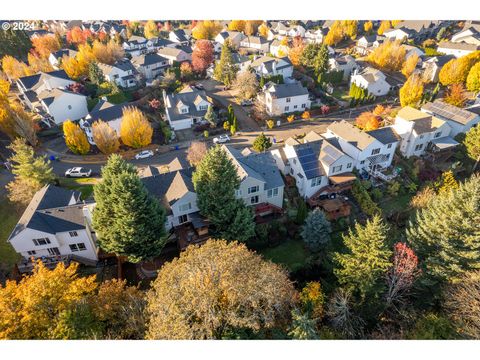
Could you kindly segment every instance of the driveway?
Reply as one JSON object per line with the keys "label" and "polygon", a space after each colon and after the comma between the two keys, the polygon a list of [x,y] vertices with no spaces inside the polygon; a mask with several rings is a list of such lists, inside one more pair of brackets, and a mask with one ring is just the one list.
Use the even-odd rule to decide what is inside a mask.
{"label": "driveway", "polygon": [[224,85],[217,81],[212,79],[207,79],[199,82],[204,86],[206,94],[218,102],[222,107],[227,108],[231,104],[237,117],[237,119],[240,131],[257,131],[261,129],[257,122],[250,117],[244,108],[236,103],[234,98],[230,90],[223,90]]}

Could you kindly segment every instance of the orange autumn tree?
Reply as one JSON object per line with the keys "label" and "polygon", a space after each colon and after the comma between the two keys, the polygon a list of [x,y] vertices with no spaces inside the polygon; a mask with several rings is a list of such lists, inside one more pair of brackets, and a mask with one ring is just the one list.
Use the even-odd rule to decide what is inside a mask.
{"label": "orange autumn tree", "polygon": [[32,53],[28,53],[28,63],[31,70],[31,71],[35,73],[40,72],[49,72],[54,70],[54,69],[48,59],[49,58],[43,57],[39,57]]}
{"label": "orange autumn tree", "polygon": [[373,130],[378,129],[381,125],[382,120],[381,117],[371,112],[363,112],[357,117],[355,121],[355,125],[359,128],[365,131],[369,131]]}
{"label": "orange autumn tree", "polygon": [[294,37],[294,38],[288,54],[289,59],[294,66],[299,66],[301,61],[301,58],[305,48],[305,44],[302,38],[298,36]]}
{"label": "orange autumn tree", "polygon": [[73,153],[77,154],[84,155],[88,153],[90,149],[90,145],[87,138],[85,132],[81,129],[79,125],[75,123],[70,120],[68,120],[63,123],[63,130],[65,138],[65,142],[68,147]]}
{"label": "orange autumn tree", "polygon": [[413,73],[417,65],[419,60],[419,56],[415,53],[414,53],[406,59],[405,63],[403,64],[401,72],[407,78]]}
{"label": "orange autumn tree", "polygon": [[448,103],[457,107],[463,108],[467,100],[467,99],[464,86],[461,84],[451,84],[445,94],[445,96],[443,100],[447,103]]}
{"label": "orange autumn tree", "polygon": [[39,36],[32,39],[33,50],[42,58],[48,58],[51,52],[57,51],[61,49],[61,45],[57,37],[49,35],[45,35],[43,36]]}
{"label": "orange autumn tree", "polygon": [[221,31],[222,27],[220,23],[217,21],[208,20],[204,20],[197,23],[195,27],[192,31],[192,35],[196,40],[202,39],[209,40],[213,40],[217,34]]}
{"label": "orange autumn tree", "polygon": [[123,117],[120,128],[120,136],[124,144],[133,148],[138,148],[146,146],[150,144],[152,140],[153,130],[147,118],[138,108],[132,107],[128,107],[123,110]]}

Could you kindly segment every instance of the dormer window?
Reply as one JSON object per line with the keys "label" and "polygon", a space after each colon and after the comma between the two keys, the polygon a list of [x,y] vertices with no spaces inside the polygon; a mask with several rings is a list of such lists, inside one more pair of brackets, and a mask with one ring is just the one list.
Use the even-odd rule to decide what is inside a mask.
{"label": "dormer window", "polygon": [[200,111],[207,110],[208,109],[208,105],[200,105],[199,108]]}
{"label": "dormer window", "polygon": [[182,107],[181,109],[181,113],[184,114],[188,113],[188,108],[186,107]]}

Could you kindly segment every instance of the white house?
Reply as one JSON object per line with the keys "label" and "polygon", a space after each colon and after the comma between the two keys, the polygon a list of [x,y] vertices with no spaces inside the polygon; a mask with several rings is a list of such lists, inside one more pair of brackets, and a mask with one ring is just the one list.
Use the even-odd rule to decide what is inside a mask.
{"label": "white house", "polygon": [[163,57],[157,53],[149,53],[133,57],[131,60],[132,65],[134,66],[137,71],[145,80],[149,81],[154,79],[160,75],[164,73],[165,69],[170,66],[169,59]]}
{"label": "white house", "polygon": [[452,55],[458,58],[469,54],[480,49],[480,45],[472,44],[464,42],[449,42],[445,41],[447,42],[442,42],[438,44],[437,49],[438,52],[448,55]]}
{"label": "white house", "polygon": [[353,70],[357,68],[357,64],[354,58],[350,55],[343,55],[345,56],[340,56],[329,58],[329,70],[332,71],[343,72],[343,80],[348,80]]}
{"label": "white house", "polygon": [[218,43],[222,45],[228,40],[233,48],[239,49],[241,41],[246,37],[243,33],[236,31],[224,31],[222,32],[221,32],[216,36],[214,40]]}
{"label": "white house", "polygon": [[405,59],[409,58],[411,55],[416,54],[420,59],[419,58],[419,63],[421,62],[421,58],[425,55],[425,52],[419,48],[418,47],[406,44],[403,45],[403,47],[406,51]]}
{"label": "white house", "polygon": [[90,262],[97,262],[97,250],[96,239],[91,226],[91,210],[92,204],[87,204],[81,201],[79,192],[68,190],[51,185],[47,185],[35,194],[8,239],[14,250],[25,259],[36,258],[50,258],[54,259],[60,256],[70,256],[79,261],[86,260]]}
{"label": "white house", "polygon": [[82,94],[72,92],[65,89],[55,88],[55,89],[42,91],[37,96],[43,108],[53,119],[57,125],[62,123],[67,120],[72,120],[72,121],[80,119],[84,117],[88,114],[87,97]]}
{"label": "white house", "polygon": [[172,64],[175,62],[179,62],[180,63],[186,61],[191,61],[192,57],[191,53],[191,49],[190,47],[190,52],[188,52],[181,48],[164,47],[157,50],[157,54],[169,60],[169,63]]}
{"label": "white house", "polygon": [[62,49],[55,52],[51,53],[50,52],[49,59],[48,57],[50,63],[54,68],[58,70],[60,67],[62,59],[65,55],[72,58],[76,56],[77,52],[77,51],[69,49]]}
{"label": "white house", "polygon": [[451,41],[454,42],[459,43],[463,42],[469,44],[476,45],[480,45],[480,32],[473,27],[469,27],[460,31],[452,36]]}
{"label": "white house", "polygon": [[266,110],[268,114],[274,116],[294,112],[302,112],[310,108],[311,104],[308,91],[300,82],[293,82],[295,83],[281,84],[267,83],[263,93],[265,101]]}
{"label": "white house", "polygon": [[147,44],[148,40],[145,38],[140,36],[134,35],[133,35],[126,41],[122,45],[126,53],[130,54],[132,56],[137,56],[143,53],[147,52]]}
{"label": "white house", "polygon": [[400,151],[404,156],[408,158],[412,156],[423,156],[429,151],[435,152],[445,150],[452,148],[459,144],[450,136],[451,130],[451,126],[445,121],[419,110],[409,107],[404,107],[397,114],[393,127],[398,135],[401,136]]}
{"label": "white house", "polygon": [[353,159],[355,168],[369,172],[380,171],[387,168],[391,165],[396,147],[399,141],[398,136],[392,127],[386,127],[371,131],[365,132],[344,120],[333,123],[329,125],[326,132],[323,136],[331,141],[337,139],[339,148]]}
{"label": "white house", "polygon": [[91,128],[94,122],[101,120],[108,123],[108,125],[120,135],[120,128],[124,109],[128,107],[128,103],[115,104],[108,102],[106,98],[102,98],[95,106],[85,118],[85,119],[80,121],[80,125],[87,135],[89,141],[93,144],[92,132]]}
{"label": "white house", "polygon": [[134,67],[130,61],[126,59],[116,61],[113,65],[98,63],[98,67],[102,72],[106,80],[110,82],[115,82],[119,86],[123,88],[129,88],[134,87],[138,85],[136,77],[137,72]]}
{"label": "white house", "polygon": [[240,43],[240,47],[246,48],[265,53],[269,53],[270,43],[267,39],[257,36],[248,36],[243,39],[242,39]]}
{"label": "white house", "polygon": [[414,32],[409,30],[405,28],[398,28],[394,29],[389,29],[384,32],[383,36],[391,40],[398,40],[403,41],[408,39],[414,36]]}
{"label": "white house", "polygon": [[223,145],[223,148],[236,168],[241,181],[239,187],[236,191],[236,197],[243,200],[245,204],[254,208],[256,215],[265,215],[283,208],[283,203],[284,183],[273,157],[269,152],[261,153],[253,153],[246,149],[243,151],[236,149],[231,146]]}
{"label": "white house", "polygon": [[176,130],[188,129],[193,125],[204,121],[204,117],[211,102],[207,97],[205,91],[187,86],[177,94],[167,94],[164,90],[163,94],[163,98],[165,106],[165,112],[166,118],[172,128]]}
{"label": "white house", "polygon": [[423,77],[431,82],[439,82],[439,75],[440,71],[445,64],[456,57],[453,55],[442,55],[438,56],[432,57],[422,63]]}
{"label": "white house", "polygon": [[361,70],[355,69],[351,77],[351,82],[362,88],[367,90],[369,94],[376,96],[382,96],[387,95],[392,88],[390,84],[387,82],[386,77],[381,71],[371,67],[366,67]]}
{"label": "white house", "polygon": [[315,30],[310,30],[306,31],[304,36],[305,40],[309,43],[322,43],[324,38],[328,33],[328,29],[319,29]]}
{"label": "white house", "polygon": [[191,38],[191,31],[186,29],[177,29],[179,30],[174,30],[169,32],[169,40],[175,43],[179,43],[184,45],[188,45]]}
{"label": "white house", "polygon": [[480,115],[477,114],[466,109],[462,109],[439,100],[434,100],[436,101],[427,103],[422,106],[421,111],[436,117],[447,122],[451,128],[450,136],[453,137],[460,133],[465,133],[480,122]]}
{"label": "white house", "polygon": [[382,43],[385,39],[385,37],[381,36],[374,34],[376,35],[365,35],[358,39],[356,45],[355,50],[358,54],[362,55],[366,55],[372,51]]}
{"label": "white house", "polygon": [[263,56],[256,59],[251,63],[251,67],[259,77],[263,76],[264,77],[282,75],[284,80],[291,78],[293,73],[293,66],[288,57],[279,58],[275,58],[267,56]]}

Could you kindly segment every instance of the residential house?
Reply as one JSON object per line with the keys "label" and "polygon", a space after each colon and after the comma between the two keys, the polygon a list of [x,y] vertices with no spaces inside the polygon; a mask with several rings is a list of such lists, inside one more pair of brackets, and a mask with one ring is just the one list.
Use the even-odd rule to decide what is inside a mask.
{"label": "residential house", "polygon": [[348,80],[353,70],[357,68],[357,64],[354,58],[350,55],[345,55],[329,58],[329,70],[332,71],[343,72],[343,79],[344,81]]}
{"label": "residential house", "polygon": [[278,57],[284,57],[288,55],[290,49],[287,41],[286,45],[283,41],[275,39],[277,40],[273,40],[270,46],[270,52],[273,56]]}
{"label": "residential house", "polygon": [[248,56],[244,55],[240,55],[239,53],[232,53],[233,63],[234,65],[238,67],[240,73],[241,72],[250,69],[252,63],[252,59]]}
{"label": "residential house", "polygon": [[480,45],[480,31],[479,31],[473,27],[469,27],[462,30],[452,36],[451,41],[457,43],[465,43],[475,45]]}
{"label": "residential house", "polygon": [[370,53],[371,52],[382,43],[385,39],[385,37],[374,34],[375,35],[365,35],[358,39],[355,47],[355,51],[359,54],[364,56]]}
{"label": "residential house", "polygon": [[443,53],[447,55],[452,55],[458,58],[471,53],[475,51],[480,50],[480,45],[463,42],[450,42],[446,41],[438,44],[437,49],[438,52]]}
{"label": "residential house", "polygon": [[271,151],[272,154],[279,168],[284,175],[288,175],[294,178],[300,195],[304,198],[310,199],[315,195],[324,191],[329,191],[328,187],[331,183],[331,180],[335,181],[339,175],[350,175],[354,165],[354,160],[340,149],[336,143],[335,139],[327,139],[313,132],[311,132],[305,136],[302,143],[292,138],[287,139],[283,148],[278,148]]}
{"label": "residential house", "polygon": [[268,53],[270,48],[270,42],[266,39],[262,37],[258,36],[248,36],[243,39],[242,39],[240,43],[240,47],[245,48],[248,50],[252,50],[256,52],[259,52]]}
{"label": "residential house", "polygon": [[465,133],[480,122],[480,115],[477,114],[466,109],[459,108],[453,105],[444,102],[440,100],[434,100],[436,101],[427,103],[422,106],[421,111],[429,114],[447,122],[451,128],[450,136],[453,137],[460,133]]}
{"label": "residential house", "polygon": [[324,38],[328,33],[328,29],[318,29],[316,30],[310,30],[306,31],[304,37],[307,43],[322,43]]}
{"label": "residential house", "polygon": [[246,205],[253,207],[257,216],[261,216],[273,213],[281,212],[283,205],[284,182],[276,165],[275,160],[270,152],[258,153],[253,153],[246,149],[243,152],[228,145],[221,145],[224,149],[236,168],[241,182],[239,187],[236,191],[236,197],[243,200]]}
{"label": "residential house", "polygon": [[309,91],[299,82],[293,82],[295,83],[281,84],[269,83],[265,85],[263,94],[267,113],[272,116],[295,112],[302,112],[310,108],[311,102],[309,99]]}
{"label": "residential house", "polygon": [[399,139],[397,135],[392,127],[386,127],[371,131],[363,131],[343,119],[342,121],[333,123],[328,126],[327,131],[323,136],[331,141],[337,139],[339,148],[354,160],[354,167],[359,170],[364,170],[370,173],[374,173],[390,167]]}
{"label": "residential house", "polygon": [[388,39],[393,40],[397,40],[404,41],[408,39],[412,38],[415,36],[415,32],[412,30],[405,28],[395,28],[393,29],[389,29],[384,31],[383,36]]}
{"label": "residential house", "polygon": [[78,120],[88,114],[87,103],[87,96],[67,90],[68,86],[75,83],[67,75],[63,70],[58,70],[46,73],[42,72],[37,74],[20,78],[16,82],[20,93],[18,98],[29,108],[42,116],[42,120],[47,124],[54,123],[58,125],[68,119],[73,120]]}
{"label": "residential house", "polygon": [[218,43],[222,45],[228,40],[233,48],[238,49],[240,46],[241,41],[246,37],[243,33],[236,31],[224,31],[222,32],[221,32],[216,36],[214,40]]}
{"label": "residential house", "polygon": [[56,69],[58,70],[61,63],[63,56],[67,56],[72,58],[76,56],[77,52],[77,51],[69,49],[62,49],[57,51],[49,54],[49,61],[52,66]]}
{"label": "residential house", "polygon": [[367,90],[369,94],[376,96],[383,96],[388,94],[392,90],[392,86],[387,80],[386,76],[381,71],[368,66],[361,70],[355,69],[352,74],[350,82],[362,88]]}
{"label": "residential house", "polygon": [[167,94],[164,90],[163,94],[163,98],[165,106],[165,112],[166,118],[173,130],[189,129],[192,125],[204,122],[204,117],[211,102],[207,97],[205,91],[196,89],[189,86],[187,86],[178,93]]}
{"label": "residential house", "polygon": [[192,57],[192,52],[191,48],[187,47],[180,48],[164,47],[157,50],[157,54],[167,59],[168,59],[170,65],[172,65],[176,62],[179,63],[187,61],[191,61]]}
{"label": "residential house", "polygon": [[401,38],[401,32],[408,34],[407,38],[415,40],[416,42],[420,42],[428,38],[434,37],[441,27],[448,25],[448,22],[443,21],[439,20],[405,20],[400,22],[395,26],[395,30],[400,30],[402,31],[395,34],[400,36],[398,38],[396,35],[397,40]]}
{"label": "residential house", "polygon": [[421,60],[422,58],[425,54],[425,52],[419,48],[418,47],[406,44],[404,44],[403,47],[406,51],[406,54],[405,59],[409,58],[411,55],[416,54],[419,58],[419,63],[421,63]]}
{"label": "residential house", "polygon": [[140,36],[134,35],[127,39],[123,44],[123,47],[125,51],[125,53],[130,55],[133,56],[137,56],[143,53],[147,53],[147,44],[148,40],[145,38]]}
{"label": "residential house", "polygon": [[454,55],[443,55],[439,56],[432,57],[422,63],[422,67],[424,72],[423,76],[431,82],[439,82],[439,75],[440,71],[445,64],[456,57]]}
{"label": "residential house", "polygon": [[97,247],[95,235],[91,225],[91,212],[93,204],[81,201],[79,192],[65,189],[51,185],[47,185],[37,192],[32,199],[7,240],[17,253],[21,255],[24,259],[19,267],[21,271],[31,270],[31,262],[28,270],[21,265],[27,265],[27,259],[36,258],[58,260],[62,257],[68,257],[80,261],[85,261],[89,263],[97,261]]}
{"label": "residential house", "polygon": [[177,29],[179,30],[174,30],[169,32],[169,40],[175,43],[178,43],[184,45],[189,45],[191,37],[191,31],[186,29]]}
{"label": "residential house", "polygon": [[102,72],[106,80],[110,82],[115,82],[119,86],[123,88],[130,88],[135,87],[138,85],[136,77],[137,72],[136,71],[130,60],[124,59],[116,61],[113,65],[98,63],[98,66]]}
{"label": "residential house", "polygon": [[400,151],[404,156],[408,158],[412,156],[424,156],[428,151],[436,152],[448,150],[459,144],[450,135],[451,131],[451,127],[448,122],[437,117],[411,107],[404,107],[397,114],[393,127],[396,132],[401,138]]}
{"label": "residential house", "polygon": [[250,66],[255,72],[259,77],[267,77],[271,76],[282,75],[284,80],[291,78],[293,73],[293,66],[288,57],[279,58],[275,58],[267,56],[264,56],[254,59]]}
{"label": "residential house", "polygon": [[166,68],[170,66],[169,59],[162,56],[157,53],[149,53],[133,57],[131,60],[132,65],[134,66],[136,70],[145,80],[150,81],[156,78],[161,74],[163,74]]}

